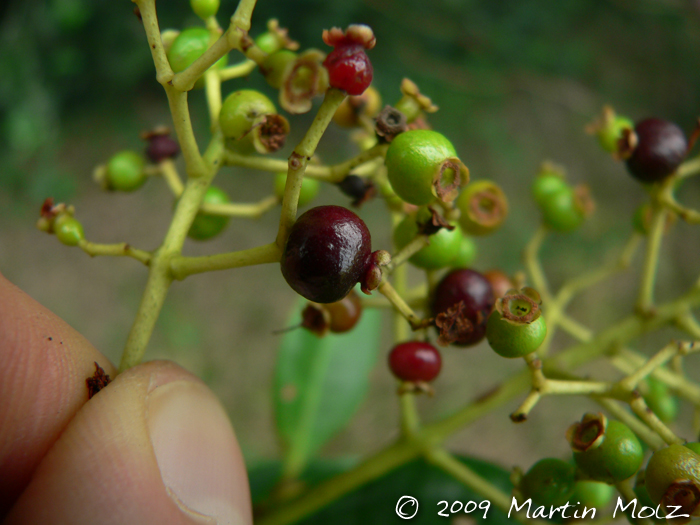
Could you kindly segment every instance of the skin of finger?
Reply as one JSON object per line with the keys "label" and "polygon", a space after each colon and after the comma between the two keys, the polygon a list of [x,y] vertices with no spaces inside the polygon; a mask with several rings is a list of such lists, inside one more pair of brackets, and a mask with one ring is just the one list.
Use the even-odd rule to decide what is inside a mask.
{"label": "skin of finger", "polygon": [[0,521],[27,485],[35,468],[77,412],[88,400],[86,379],[94,374],[96,361],[113,378],[116,371],[112,364],[73,328],[0,275],[0,382],[0,477]]}
{"label": "skin of finger", "polygon": [[[158,361],[137,366],[121,374],[82,408],[38,468],[31,482],[7,517],[6,525],[42,523],[46,525],[68,523],[79,525],[96,523],[107,524],[140,523],[199,524],[215,522],[200,515],[195,516],[182,511],[168,493],[163,482],[149,436],[146,399],[151,391],[170,382],[183,380],[201,383],[198,379],[173,363]],[[241,456],[238,474],[246,491],[241,500],[245,502],[241,514],[250,514],[245,467]]]}

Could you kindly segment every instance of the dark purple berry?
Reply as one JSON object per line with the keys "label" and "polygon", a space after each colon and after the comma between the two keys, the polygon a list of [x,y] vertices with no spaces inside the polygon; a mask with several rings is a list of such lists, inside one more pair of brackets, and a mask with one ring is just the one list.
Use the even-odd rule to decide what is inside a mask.
{"label": "dark purple berry", "polygon": [[493,291],[490,282],[480,273],[470,269],[459,269],[448,273],[436,287],[433,302],[433,315],[436,319],[436,325],[440,332],[440,344],[452,343],[461,346],[468,346],[476,344],[484,338],[486,331],[486,324],[495,302]]}
{"label": "dark purple berry", "polygon": [[633,149],[626,161],[626,165],[632,176],[643,182],[657,182],[674,173],[686,156],[688,144],[684,133],[677,125],[671,122],[655,118],[649,118],[636,124],[634,130],[634,136],[636,136],[636,145],[633,139],[630,145]]}
{"label": "dark purple berry", "polygon": [[428,343],[415,341],[398,344],[394,347],[389,355],[389,363],[390,369],[395,376],[402,381],[419,382],[430,382],[439,374],[441,367],[441,356],[438,350],[432,345]]}
{"label": "dark purple berry", "polygon": [[364,292],[376,288],[382,273],[378,269],[377,252],[372,253],[370,232],[363,221],[351,211],[339,206],[321,206],[310,209],[299,217],[291,229],[281,262],[282,273],[289,285],[298,293],[309,300],[319,303],[330,303],[338,301],[345,297],[357,283],[361,282]]}

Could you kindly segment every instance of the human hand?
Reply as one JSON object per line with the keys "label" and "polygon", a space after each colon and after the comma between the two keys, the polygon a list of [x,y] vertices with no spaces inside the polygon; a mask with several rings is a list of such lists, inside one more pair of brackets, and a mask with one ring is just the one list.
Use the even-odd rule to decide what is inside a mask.
{"label": "human hand", "polygon": [[173,363],[162,361],[146,363],[122,373],[88,402],[86,379],[95,373],[95,361],[114,379],[116,368],[81,335],[0,275],[0,456],[0,520],[8,524],[110,523],[227,524],[253,523],[245,464],[230,422],[218,399],[199,379]]}

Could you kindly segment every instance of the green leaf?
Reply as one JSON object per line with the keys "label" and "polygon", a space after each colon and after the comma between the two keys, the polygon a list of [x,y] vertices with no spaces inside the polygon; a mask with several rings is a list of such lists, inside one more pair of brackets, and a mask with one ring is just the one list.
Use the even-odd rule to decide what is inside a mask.
{"label": "green leaf", "polygon": [[356,328],[344,334],[329,334],[321,338],[304,329],[293,330],[284,336],[278,355],[274,386],[274,393],[277,428],[286,448],[285,473],[289,476],[299,476],[308,461],[322,445],[346,425],[361,403],[368,389],[368,376],[377,359],[382,314],[375,310],[366,310]]}
{"label": "green leaf", "polygon": [[[299,525],[325,525],[329,523],[336,525],[388,525],[408,522],[396,515],[396,504],[402,496],[412,496],[418,500],[419,506],[416,516],[410,520],[411,524],[422,525],[452,523],[449,519],[437,514],[446,507],[441,501],[448,501],[447,513],[453,517],[469,517],[476,521],[499,525],[511,524],[514,520],[509,520],[506,514],[491,505],[484,520],[484,510],[479,508],[468,514],[463,511],[450,514],[449,507],[456,501],[465,504],[473,500],[477,505],[485,500],[447,474],[421,460],[417,460],[403,466],[343,497],[316,513],[299,522]],[[460,461],[507,494],[511,493],[510,473],[501,467],[479,459],[459,456]],[[346,470],[350,464],[341,462],[313,461],[301,479],[310,485]],[[261,487],[260,478],[269,477],[275,470],[273,464],[269,463],[262,468],[254,468],[248,473],[253,487]],[[263,496],[259,489],[256,493],[258,500]]]}

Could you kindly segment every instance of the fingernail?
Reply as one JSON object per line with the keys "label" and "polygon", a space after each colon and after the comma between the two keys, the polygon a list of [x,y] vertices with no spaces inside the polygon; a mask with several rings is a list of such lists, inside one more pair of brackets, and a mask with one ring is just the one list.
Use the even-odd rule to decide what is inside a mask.
{"label": "fingernail", "polygon": [[170,495],[179,507],[190,517],[200,519],[204,522],[236,525],[253,523],[248,483],[243,459],[234,432],[227,416],[219,401],[204,385],[192,381],[178,380],[158,387],[149,394],[147,404],[149,433],[163,481]]}

